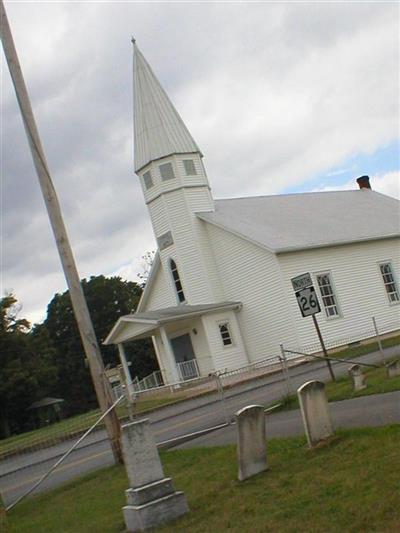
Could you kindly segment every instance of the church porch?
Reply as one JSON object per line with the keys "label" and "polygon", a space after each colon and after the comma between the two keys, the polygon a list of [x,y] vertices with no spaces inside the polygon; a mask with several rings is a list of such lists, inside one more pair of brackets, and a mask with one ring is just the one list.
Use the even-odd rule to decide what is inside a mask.
{"label": "church porch", "polygon": [[241,302],[223,302],[218,304],[182,305],[149,312],[132,314],[120,318],[103,344],[118,344],[121,360],[124,359],[123,343],[134,340],[151,337],[153,342],[160,370],[165,384],[170,384],[208,375],[214,371],[228,370],[242,366],[249,361],[243,343],[236,314],[241,310]]}

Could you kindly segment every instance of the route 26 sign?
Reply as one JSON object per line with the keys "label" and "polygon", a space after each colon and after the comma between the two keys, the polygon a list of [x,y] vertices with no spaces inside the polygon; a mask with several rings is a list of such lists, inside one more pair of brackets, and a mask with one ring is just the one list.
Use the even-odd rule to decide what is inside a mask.
{"label": "route 26 sign", "polygon": [[307,273],[291,279],[292,284],[294,289],[298,304],[300,308],[303,317],[305,317],[319,313],[321,310],[315,290],[313,286],[311,277],[309,273]]}

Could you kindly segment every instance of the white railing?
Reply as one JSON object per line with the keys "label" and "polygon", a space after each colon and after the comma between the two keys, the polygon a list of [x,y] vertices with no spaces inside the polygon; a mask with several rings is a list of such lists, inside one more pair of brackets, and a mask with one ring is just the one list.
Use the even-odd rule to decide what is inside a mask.
{"label": "white railing", "polygon": [[160,387],[164,385],[161,372],[160,371],[156,371],[151,374],[140,380],[137,377],[132,381],[133,387],[136,392],[151,389]]}
{"label": "white railing", "polygon": [[200,375],[196,359],[193,359],[188,361],[182,362],[177,364],[179,375],[182,381],[183,381],[196,378],[200,376]]}

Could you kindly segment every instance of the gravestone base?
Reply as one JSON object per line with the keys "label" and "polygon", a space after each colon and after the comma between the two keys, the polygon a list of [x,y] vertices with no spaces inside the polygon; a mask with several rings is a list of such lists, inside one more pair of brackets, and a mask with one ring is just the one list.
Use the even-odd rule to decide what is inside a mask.
{"label": "gravestone base", "polygon": [[128,505],[135,506],[140,506],[152,501],[174,493],[175,491],[173,487],[171,478],[165,478],[158,481],[136,488],[130,488],[125,491]]}
{"label": "gravestone base", "polygon": [[388,364],[386,368],[387,376],[389,378],[400,376],[400,360],[396,360]]}
{"label": "gravestone base", "polygon": [[140,505],[128,505],[122,508],[127,529],[129,533],[144,531],[149,528],[158,526],[175,519],[185,514],[189,511],[186,498],[183,492],[177,491],[167,495]]}
{"label": "gravestone base", "polygon": [[355,364],[350,367],[348,371],[351,381],[352,381],[353,389],[356,392],[364,389],[368,386],[365,382],[365,377],[362,371],[361,365]]}

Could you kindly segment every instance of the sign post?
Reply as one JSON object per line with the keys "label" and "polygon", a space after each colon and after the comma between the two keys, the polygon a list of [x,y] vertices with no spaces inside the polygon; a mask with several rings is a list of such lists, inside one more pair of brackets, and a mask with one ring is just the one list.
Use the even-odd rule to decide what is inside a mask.
{"label": "sign post", "polygon": [[327,352],[319,326],[315,315],[321,311],[319,303],[311,277],[310,273],[305,273],[291,279],[292,284],[299,307],[303,317],[312,316],[317,333],[328,368],[332,381],[335,381],[335,377]]}

